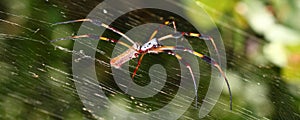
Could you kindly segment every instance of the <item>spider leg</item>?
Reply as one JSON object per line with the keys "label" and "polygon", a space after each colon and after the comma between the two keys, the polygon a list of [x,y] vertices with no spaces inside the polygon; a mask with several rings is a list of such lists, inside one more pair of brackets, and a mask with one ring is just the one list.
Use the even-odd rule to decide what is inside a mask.
{"label": "spider leg", "polygon": [[132,48],[132,47],[125,43],[121,41],[117,40],[104,37],[91,34],[84,34],[86,35],[82,35],[70,36],[68,37],[55,39],[50,41],[51,42],[55,42],[60,41],[73,39],[84,38],[89,38],[95,40],[101,40],[114,43],[119,43],[124,46],[128,48]]}
{"label": "spider leg", "polygon": [[220,55],[216,45],[213,38],[210,36],[204,35],[200,33],[185,32],[181,32],[181,34],[183,34],[185,36],[191,37],[195,37],[203,40],[207,40],[211,42],[215,50],[219,60],[220,62]]}
{"label": "spider leg", "polygon": [[213,38],[210,36],[204,35],[200,33],[184,32],[177,32],[175,33],[166,35],[162,37],[158,38],[158,42],[159,41],[165,40],[170,38],[174,38],[176,39],[184,36],[191,37],[195,37],[203,40],[207,40],[211,42],[215,50],[218,57],[219,62],[220,61],[220,57],[219,50],[218,50]]}
{"label": "spider leg", "polygon": [[[139,59],[138,63],[133,73],[132,74],[132,78],[131,76],[132,80],[133,80],[137,72],[139,67],[141,64],[143,58],[146,53],[142,53],[142,54]],[[127,86],[128,86],[126,89],[125,93],[129,92],[128,91],[128,87],[129,89],[131,85],[129,82]]]}
{"label": "spider leg", "polygon": [[174,30],[175,34],[177,31],[176,25],[174,20],[166,20],[162,26],[162,24],[156,29],[154,31],[149,39],[150,40],[152,40],[161,28],[165,25],[171,25],[172,23]]}
{"label": "spider leg", "polygon": [[150,50],[149,51],[153,53],[158,53],[168,51],[185,51],[196,56],[200,58],[206,62],[212,65],[216,68],[217,68],[220,73],[224,79],[226,83],[229,93],[230,97],[230,110],[232,110],[232,95],[229,83],[227,78],[225,74],[219,64],[215,61],[209,57],[200,53],[187,48],[174,46],[160,46],[162,47],[154,48]]}
{"label": "spider leg", "polygon": [[121,41],[104,37],[91,34],[84,34],[86,35],[69,36],[70,37],[60,38],[50,41],[53,42],[64,40],[66,40],[82,38],[88,38],[96,40],[101,40],[114,43],[118,43],[128,48],[129,49],[125,51],[121,54],[111,59],[110,62],[111,65],[116,68],[120,68],[121,65],[126,62],[134,58],[136,52],[137,53],[138,53],[136,48],[137,44],[132,45],[134,46],[129,46],[129,45]]}
{"label": "spider leg", "polygon": [[57,25],[66,24],[78,22],[90,22],[95,25],[98,26],[100,26],[110,30],[120,35],[126,39],[133,44],[135,44],[135,42],[126,35],[118,30],[114,28],[109,26],[110,25],[105,24],[100,21],[95,19],[91,19],[87,18],[88,19],[81,19],[68,21],[55,23],[52,25]]}
{"label": "spider leg", "polygon": [[134,78],[140,65],[141,65],[142,60],[145,54],[144,52],[140,57],[137,65],[132,75],[132,80]]}
{"label": "spider leg", "polygon": [[198,99],[198,89],[196,81],[192,70],[190,64],[186,61],[179,55],[170,50],[166,50],[162,51],[164,52],[171,55],[175,56],[179,61],[183,63],[186,67],[188,69],[193,81],[195,93],[195,107],[197,107]]}

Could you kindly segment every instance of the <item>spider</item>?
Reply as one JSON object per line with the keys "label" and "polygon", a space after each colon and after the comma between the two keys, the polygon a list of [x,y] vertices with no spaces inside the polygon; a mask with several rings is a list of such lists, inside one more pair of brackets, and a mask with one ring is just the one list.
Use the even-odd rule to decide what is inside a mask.
{"label": "spider", "polygon": [[[124,42],[109,38],[92,34],[76,35],[63,38],[60,38],[50,41],[53,42],[64,40],[83,38],[88,38],[96,40],[101,40],[114,43],[118,43],[128,48],[126,51],[116,57],[112,58],[110,61],[111,66],[118,69],[125,63],[132,59],[139,58],[137,65],[131,77],[133,79],[137,72],[140,65],[145,54],[153,54],[166,53],[174,56],[180,61],[185,64],[186,67],[189,71],[192,77],[193,83],[194,85],[196,105],[197,105],[197,87],[196,83],[190,64],[187,62],[179,55],[172,51],[184,51],[196,56],[200,58],[207,63],[212,65],[219,71],[221,75],[224,79],[228,88],[229,93],[230,97],[230,110],[232,110],[232,95],[229,83],[227,78],[220,66],[216,61],[209,57],[205,55],[190,49],[184,47],[176,46],[165,46],[160,43],[161,41],[172,38],[177,39],[185,36],[190,37],[196,37],[203,40],[209,40],[212,44],[218,55],[219,56],[218,50],[216,46],[212,37],[210,36],[206,36],[200,33],[184,32],[178,32],[176,28],[175,20],[167,20],[156,29],[154,31],[147,42],[145,44],[141,45],[135,42],[130,38],[126,35],[118,30],[98,20],[86,18],[87,19],[69,20],[71,21],[59,22],[52,25],[57,25],[73,23],[78,22],[89,22],[97,26],[106,28],[116,33],[123,37],[132,44],[131,46]],[[174,33],[166,35],[162,37],[157,38],[156,35],[159,31],[164,25],[172,25],[174,29]]]}

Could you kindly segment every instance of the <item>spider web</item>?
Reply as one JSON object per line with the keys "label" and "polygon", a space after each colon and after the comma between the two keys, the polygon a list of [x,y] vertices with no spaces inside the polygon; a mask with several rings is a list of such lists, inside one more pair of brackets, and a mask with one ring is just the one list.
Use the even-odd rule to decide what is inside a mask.
{"label": "spider web", "polygon": [[[77,94],[74,84],[76,82],[72,73],[72,54],[77,54],[82,56],[82,58],[90,58],[80,51],[72,51],[73,41],[60,41],[56,43],[48,42],[56,38],[61,38],[66,36],[75,35],[80,25],[76,23],[72,24],[57,26],[52,26],[53,23],[69,20],[84,18],[100,1],[91,1],[87,0],[79,1],[66,1],[62,2],[58,0],[34,1],[35,0],[21,1],[13,1],[5,0],[0,2],[0,56],[0,119],[43,119],[47,118],[60,119],[102,119],[91,115],[88,110],[83,105]],[[274,118],[291,119],[300,117],[296,106],[299,101],[295,94],[291,93],[286,83],[283,82],[280,76],[280,69],[272,64],[261,64],[256,62],[248,56],[248,52],[260,54],[263,47],[267,42],[257,35],[241,28],[233,26],[235,22],[233,18],[226,16],[221,20],[215,20],[222,34],[227,53],[228,67],[226,73],[231,84],[233,92],[233,111],[228,110],[228,92],[225,88],[223,93],[214,108],[205,119],[270,119]],[[178,82],[174,81],[180,76],[178,68],[172,66],[178,66],[176,59],[163,55],[159,56],[155,61],[168,60],[167,69],[174,74],[169,76],[173,81],[168,81],[169,87],[165,88],[161,95],[152,99],[143,100],[128,96],[118,95],[123,92],[113,84],[109,62],[111,51],[114,45],[109,43],[105,43],[105,47],[97,50],[97,55],[104,59],[95,59],[97,65],[105,68],[103,69],[97,68],[106,80],[101,84],[107,92],[106,94],[111,97],[113,101],[120,102],[132,102],[124,107],[129,109],[134,112],[143,112],[152,111],[158,109],[169,102],[176,93]],[[180,119],[198,119],[198,112],[192,105]],[[210,77],[210,66],[200,61],[200,65],[205,69],[201,77],[203,79]],[[205,4],[201,4],[208,12],[217,16],[221,16],[222,12]],[[209,82],[205,80],[200,82],[199,93],[206,93]],[[135,23],[142,22],[147,22],[139,16],[134,16],[140,21],[129,20],[125,22],[126,26],[135,26]],[[140,76],[147,75],[148,67],[142,67]],[[152,64],[150,57],[156,57],[150,55],[148,59],[143,60],[143,64]],[[179,27],[186,28],[184,21],[179,21]],[[125,21],[121,21],[114,24],[116,26],[123,26]],[[139,84],[147,84],[147,80],[141,80]],[[135,67],[136,61],[131,61],[131,67]],[[201,104],[205,94],[203,94],[198,102]],[[204,53],[208,53],[207,49],[204,45]],[[193,40],[193,44],[204,44],[203,42],[196,43]],[[121,27],[120,30],[126,30],[126,27]],[[109,35],[113,34],[108,32]]]}

